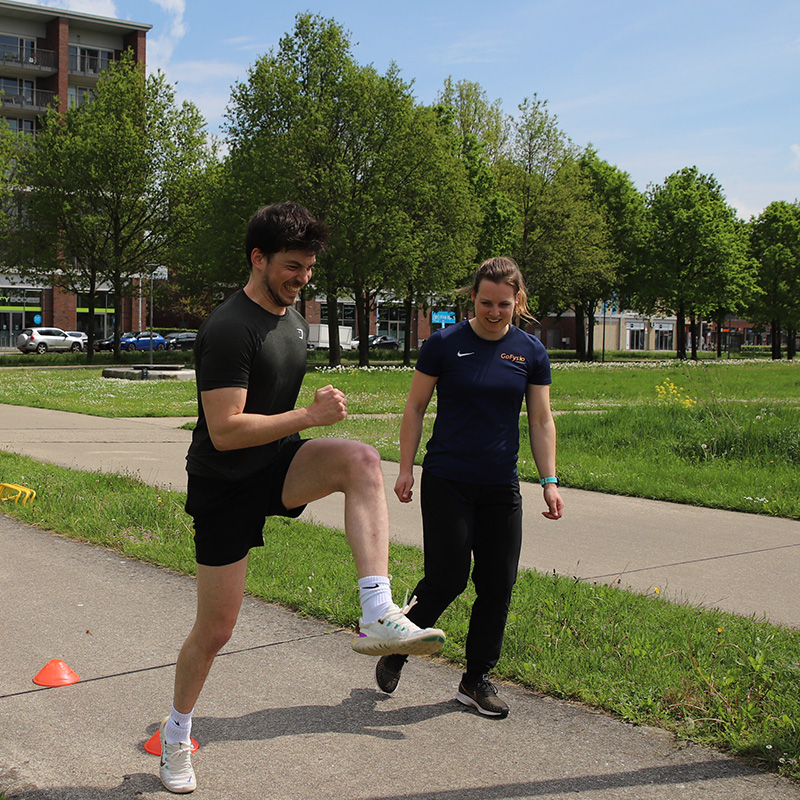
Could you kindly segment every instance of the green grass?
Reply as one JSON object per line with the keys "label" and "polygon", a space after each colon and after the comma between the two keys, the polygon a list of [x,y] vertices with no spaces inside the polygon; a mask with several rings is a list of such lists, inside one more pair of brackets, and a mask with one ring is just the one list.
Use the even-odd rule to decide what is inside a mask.
{"label": "green grass", "polygon": [[[800,519],[800,363],[734,360],[696,364],[677,362],[637,364],[619,362],[592,366],[575,363],[554,364],[552,403],[558,414],[559,472],[566,486],[583,489]],[[7,369],[0,372],[0,402],[75,411],[103,416],[195,416],[196,410],[195,384],[181,381],[131,381],[102,378],[96,369]],[[398,437],[401,417],[413,370],[394,367],[362,369],[349,367],[309,372],[298,403],[310,404],[315,390],[331,382],[347,394],[349,419],[332,427],[307,431],[308,436],[353,438],[373,444],[386,460],[399,461]],[[519,471],[523,480],[536,480],[523,416]],[[428,418],[423,433],[423,443],[430,435],[433,422]]]}
{"label": "green grass", "polygon": [[[659,725],[686,739],[719,747],[794,779],[800,778],[800,694],[800,632],[759,620],[667,602],[656,593],[639,594],[602,584],[585,584],[569,578],[529,571],[521,574],[513,596],[503,653],[496,676],[557,697],[580,700],[631,722]],[[5,503],[2,509],[24,522],[191,575],[195,570],[189,518],[183,513],[184,494],[155,489],[131,477],[69,470],[0,451],[0,476],[37,489],[34,506]],[[353,627],[359,611],[356,575],[345,534],[303,522],[272,518],[265,528],[266,547],[252,551],[246,591],[260,598],[343,627]],[[467,626],[474,589],[471,585],[444,614],[440,624],[449,634],[443,655],[454,664],[463,665]],[[395,594],[401,597],[422,575],[422,553],[415,547],[391,545],[390,566]]]}

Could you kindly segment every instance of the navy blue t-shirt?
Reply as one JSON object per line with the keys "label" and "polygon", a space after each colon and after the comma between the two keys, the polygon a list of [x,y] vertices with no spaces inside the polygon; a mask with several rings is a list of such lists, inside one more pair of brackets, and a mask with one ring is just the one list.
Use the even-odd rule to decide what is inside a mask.
{"label": "navy blue t-shirt", "polygon": [[420,372],[437,378],[437,411],[432,437],[428,442],[423,467],[439,477],[468,483],[499,484],[515,481],[519,446],[519,415],[528,384],[547,385],[551,383],[550,364],[545,348],[537,338],[512,325],[501,340],[487,340],[477,336],[467,320],[447,328],[434,332],[421,349],[416,367]]}

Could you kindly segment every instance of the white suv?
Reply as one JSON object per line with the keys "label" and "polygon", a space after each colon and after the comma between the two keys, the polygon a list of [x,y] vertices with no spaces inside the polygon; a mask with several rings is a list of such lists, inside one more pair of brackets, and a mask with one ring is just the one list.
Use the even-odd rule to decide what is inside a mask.
{"label": "white suv", "polygon": [[29,328],[21,331],[17,339],[16,346],[22,353],[33,352],[43,354],[49,351],[67,351],[78,352],[83,349],[81,341],[58,328]]}

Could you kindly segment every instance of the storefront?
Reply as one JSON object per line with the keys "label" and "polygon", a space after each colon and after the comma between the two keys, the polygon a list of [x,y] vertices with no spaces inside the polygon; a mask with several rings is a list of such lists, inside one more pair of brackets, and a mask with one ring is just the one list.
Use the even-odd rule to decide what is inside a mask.
{"label": "storefront", "polygon": [[43,290],[34,288],[0,286],[0,347],[14,347],[19,333],[25,328],[43,324]]}

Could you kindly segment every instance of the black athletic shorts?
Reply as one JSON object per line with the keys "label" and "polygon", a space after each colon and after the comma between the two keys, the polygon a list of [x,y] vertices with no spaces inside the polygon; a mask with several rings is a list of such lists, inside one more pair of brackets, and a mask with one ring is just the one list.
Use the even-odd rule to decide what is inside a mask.
{"label": "black athletic shorts", "polygon": [[228,481],[190,474],[188,480],[187,500],[185,509],[194,520],[196,560],[199,565],[220,566],[234,563],[246,556],[251,547],[264,546],[263,529],[267,516],[282,516],[296,518],[304,511],[305,505],[287,510],[281,501],[285,478],[294,456],[306,441],[298,437],[287,440],[267,467],[252,476],[236,481]]}

